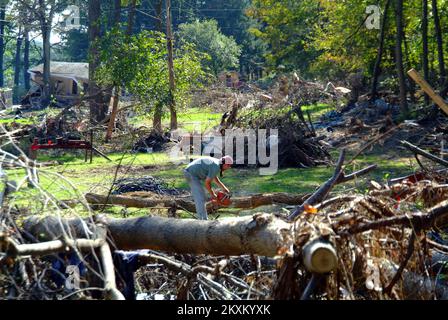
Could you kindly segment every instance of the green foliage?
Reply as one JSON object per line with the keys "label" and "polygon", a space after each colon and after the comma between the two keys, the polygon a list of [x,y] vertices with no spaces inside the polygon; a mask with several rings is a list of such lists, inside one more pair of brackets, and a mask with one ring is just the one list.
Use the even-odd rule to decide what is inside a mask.
{"label": "green foliage", "polygon": [[65,61],[80,62],[87,62],[89,44],[88,41],[88,33],[82,30],[77,30],[75,29],[61,34],[62,44],[62,50]]}
{"label": "green foliage", "polygon": [[[144,111],[154,111],[154,107],[165,107],[170,97],[167,61],[167,51],[166,40],[162,33],[145,31],[133,36],[127,36],[121,31],[115,29],[106,34],[99,42],[101,64],[96,75],[97,81],[103,85],[110,85],[124,88],[131,94],[138,98],[144,107]],[[205,57],[196,51],[192,45],[186,44],[175,51],[174,64],[176,82],[176,89],[174,93],[177,104],[182,106],[188,101],[190,90],[201,86],[202,82],[205,78],[205,74],[201,67],[201,60]]]}
{"label": "green foliage", "polygon": [[315,58],[316,54],[315,49],[309,46],[314,26],[318,20],[319,7],[317,2],[312,0],[297,1],[283,0],[253,0],[252,5],[247,11],[248,16],[258,20],[262,23],[262,27],[253,27],[250,31],[269,45],[269,49],[266,58],[271,70],[275,70],[278,66],[282,65],[285,71],[289,71],[297,69],[305,70],[310,62]]}
{"label": "green foliage", "polygon": [[225,36],[219,29],[218,24],[215,20],[208,20],[200,21],[196,20],[195,22],[180,25],[177,35],[182,47],[186,43],[194,43],[198,51],[208,54],[211,59],[205,61],[205,66],[211,69],[215,75],[216,75],[223,71],[233,70],[239,68],[239,58],[241,54],[241,48],[232,37]]}
{"label": "green foliage", "polygon": [[[367,0],[352,1],[314,0],[293,1],[285,0],[253,0],[247,14],[262,23],[262,27],[251,28],[251,32],[269,46],[266,58],[272,71],[282,71],[298,70],[303,76],[335,81],[347,79],[347,74],[362,71],[367,77],[372,75],[379,44],[380,30],[366,27],[367,19],[371,13],[366,12],[367,6],[376,5],[380,7],[380,18],[383,19],[386,0],[373,1]],[[405,69],[416,68],[421,69],[422,45],[422,0],[410,0],[404,2],[404,37],[403,48]],[[385,36],[384,51],[381,67],[383,79],[396,74],[394,51],[396,34],[394,4],[393,0],[389,9]],[[431,2],[429,0],[429,57],[432,81],[436,82],[438,69],[437,48]],[[437,0],[442,29],[445,34],[448,27],[447,12],[448,0]],[[448,46],[444,45],[444,53],[448,55]]]}
{"label": "green foliage", "polygon": [[[372,69],[376,58],[377,53],[379,30],[375,29],[368,29],[365,25],[367,15],[365,12],[367,7],[372,4],[369,0],[343,2],[335,2],[327,0],[322,0],[321,3],[322,10],[319,17],[321,23],[315,27],[315,32],[313,38],[312,45],[320,54],[311,67],[313,71],[320,75],[326,75],[330,78],[343,79],[347,73],[357,72],[359,70]],[[394,25],[393,16],[392,18],[389,25]]]}

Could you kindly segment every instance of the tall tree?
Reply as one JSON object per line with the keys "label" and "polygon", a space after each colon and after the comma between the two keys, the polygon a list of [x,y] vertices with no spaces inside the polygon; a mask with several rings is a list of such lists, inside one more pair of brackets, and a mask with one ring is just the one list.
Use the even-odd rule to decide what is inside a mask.
{"label": "tall tree", "polygon": [[118,26],[121,21],[121,9],[122,5],[121,0],[114,0],[114,26]]}
{"label": "tall tree", "polygon": [[385,5],[383,17],[381,24],[380,41],[379,45],[377,58],[375,64],[373,74],[372,88],[371,95],[372,99],[376,99],[377,95],[377,90],[379,77],[381,73],[381,63],[383,55],[385,38],[388,19],[388,14],[391,1],[392,0],[387,0]]}
{"label": "tall tree", "polygon": [[23,41],[22,28],[20,25],[19,28],[16,40],[16,50],[15,54],[14,73],[14,81],[15,97],[17,100],[18,96],[20,83],[21,69],[21,50]]}
{"label": "tall tree", "polygon": [[[120,85],[116,81],[112,90],[111,98],[110,103],[111,107],[111,111],[110,118],[106,134],[105,141],[108,142],[112,138],[113,130],[115,126],[115,122],[118,111],[120,90]],[[121,0],[114,0],[114,28],[119,28],[121,19]],[[130,36],[132,32],[132,28],[127,28],[127,35]]]}
{"label": "tall tree", "polygon": [[168,104],[170,112],[170,130],[176,130],[178,127],[177,117],[176,104],[174,93],[176,89],[175,84],[174,64],[173,49],[173,43],[174,39],[173,38],[172,27],[171,22],[172,24],[171,13],[171,0],[166,0],[166,10],[167,20],[166,24],[167,32],[166,37],[167,35],[167,43],[168,61],[169,81],[170,87],[169,100]]}
{"label": "tall tree", "polygon": [[98,45],[97,41],[99,41],[101,29],[101,5],[100,0],[89,0],[88,7],[89,35],[89,84],[90,106],[90,118],[92,123],[101,123],[106,117],[108,105],[104,104],[102,92],[95,80],[95,75],[100,63]]}
{"label": "tall tree", "polygon": [[44,84],[43,91],[42,102],[44,106],[48,105],[50,101],[50,96],[52,91],[50,79],[51,69],[51,45],[50,41],[51,35],[52,25],[56,8],[56,0],[48,1],[42,0],[38,0],[38,7],[36,13],[40,24],[43,41],[43,61],[44,59],[43,78]]}
{"label": "tall tree", "polygon": [[[439,15],[438,4],[437,0],[432,0],[432,9],[434,21],[435,33],[437,42],[438,56],[438,61],[440,77],[440,83],[444,89],[447,84],[447,78],[444,59],[443,42],[442,30]],[[442,94],[445,96],[446,92]]]}
{"label": "tall tree", "polygon": [[30,89],[30,75],[28,71],[30,68],[30,43],[29,30],[28,26],[25,26],[24,35],[24,51],[23,64],[24,84],[25,89],[28,90]]}
{"label": "tall tree", "polygon": [[156,30],[160,32],[163,32],[163,21],[162,17],[163,7],[163,0],[157,0],[155,5],[156,21]]}
{"label": "tall tree", "polygon": [[409,110],[407,102],[407,94],[406,81],[403,63],[403,52],[402,47],[404,30],[403,23],[403,0],[396,0],[395,3],[396,29],[397,28],[396,36],[395,55],[397,75],[399,80],[400,102],[400,108],[403,114],[407,114]]}
{"label": "tall tree", "polygon": [[26,19],[35,20],[39,25],[40,31],[43,41],[43,54],[42,54],[44,63],[43,72],[43,82],[44,82],[42,94],[42,105],[47,106],[50,102],[50,97],[53,89],[51,86],[50,78],[51,66],[51,35],[54,19],[57,13],[62,11],[66,8],[67,2],[66,0],[39,0],[35,1],[23,0],[17,0],[16,3],[30,16]]}
{"label": "tall tree", "polygon": [[[425,80],[429,82],[429,64],[428,57],[429,53],[428,48],[428,0],[422,0],[422,55],[422,66]],[[428,96],[425,92],[425,104],[428,105],[430,101]]]}
{"label": "tall tree", "polygon": [[135,0],[130,0],[128,7],[128,17],[127,30],[127,34],[130,35],[134,32],[133,31],[135,20],[136,7],[137,1]]}
{"label": "tall tree", "polygon": [[5,40],[4,42],[5,37],[6,15],[6,6],[8,1],[2,0],[1,0],[0,5],[0,87],[4,87],[5,84],[4,79],[4,62],[5,44]]}
{"label": "tall tree", "polygon": [[173,94],[170,90],[168,71],[166,59],[167,53],[167,40],[163,33],[145,31],[136,35],[130,36],[121,31],[114,30],[105,35],[101,40],[101,66],[98,70],[97,76],[103,85],[123,86],[141,102],[137,107],[146,114],[150,112],[159,114],[153,118],[153,128],[155,133],[159,133],[163,130],[161,120],[158,124],[154,119],[161,119],[164,112],[168,107],[169,95],[174,94],[179,104],[187,102],[191,89],[201,87],[201,81],[204,80],[205,74],[202,70],[200,60],[203,55],[195,51],[191,45],[176,49],[174,64],[176,75],[176,90]]}
{"label": "tall tree", "polygon": [[19,83],[20,73],[20,65],[21,43],[24,42],[23,55],[23,85],[26,90],[30,90],[30,76],[29,72],[30,66],[30,53],[31,49],[30,32],[38,32],[40,28],[40,24],[38,20],[36,22],[36,14],[37,4],[35,0],[34,3],[24,3],[24,1],[17,1],[13,7],[15,14],[15,19],[20,27],[23,27],[23,38],[20,30],[17,38],[16,59],[15,80],[14,82],[17,87]]}

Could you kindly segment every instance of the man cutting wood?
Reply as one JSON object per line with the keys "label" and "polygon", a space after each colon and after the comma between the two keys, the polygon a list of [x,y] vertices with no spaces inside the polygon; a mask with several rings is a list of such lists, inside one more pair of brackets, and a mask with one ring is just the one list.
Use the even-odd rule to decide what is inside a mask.
{"label": "man cutting wood", "polygon": [[218,176],[222,177],[224,171],[230,169],[234,162],[232,157],[226,156],[219,159],[208,157],[202,157],[193,161],[185,168],[184,173],[186,179],[190,186],[192,195],[194,199],[198,218],[202,220],[207,220],[208,218],[206,206],[206,196],[204,186],[211,196],[212,200],[217,200],[218,196],[212,188],[212,182],[214,182],[221,188],[223,192],[229,195],[230,191],[221,181]]}

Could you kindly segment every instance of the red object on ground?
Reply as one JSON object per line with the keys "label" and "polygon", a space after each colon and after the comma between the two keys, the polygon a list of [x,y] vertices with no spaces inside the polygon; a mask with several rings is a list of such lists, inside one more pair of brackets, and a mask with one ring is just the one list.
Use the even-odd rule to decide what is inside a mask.
{"label": "red object on ground", "polygon": [[36,150],[47,149],[75,149],[90,150],[92,147],[91,143],[87,141],[79,140],[70,140],[58,138],[55,144],[54,142],[50,140],[45,144],[39,144],[38,139],[35,139],[32,145],[31,146],[31,150],[36,151]]}

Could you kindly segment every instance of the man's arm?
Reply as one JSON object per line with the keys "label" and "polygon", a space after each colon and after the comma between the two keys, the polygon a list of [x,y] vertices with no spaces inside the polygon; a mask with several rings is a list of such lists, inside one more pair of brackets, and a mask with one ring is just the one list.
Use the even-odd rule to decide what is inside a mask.
{"label": "man's arm", "polygon": [[216,199],[217,197],[216,193],[213,190],[211,184],[213,180],[214,179],[206,178],[205,183],[205,187],[210,194],[212,198],[212,199]]}
{"label": "man's arm", "polygon": [[214,180],[222,190],[229,194],[230,192],[230,190],[222,183],[218,177],[217,176]]}

